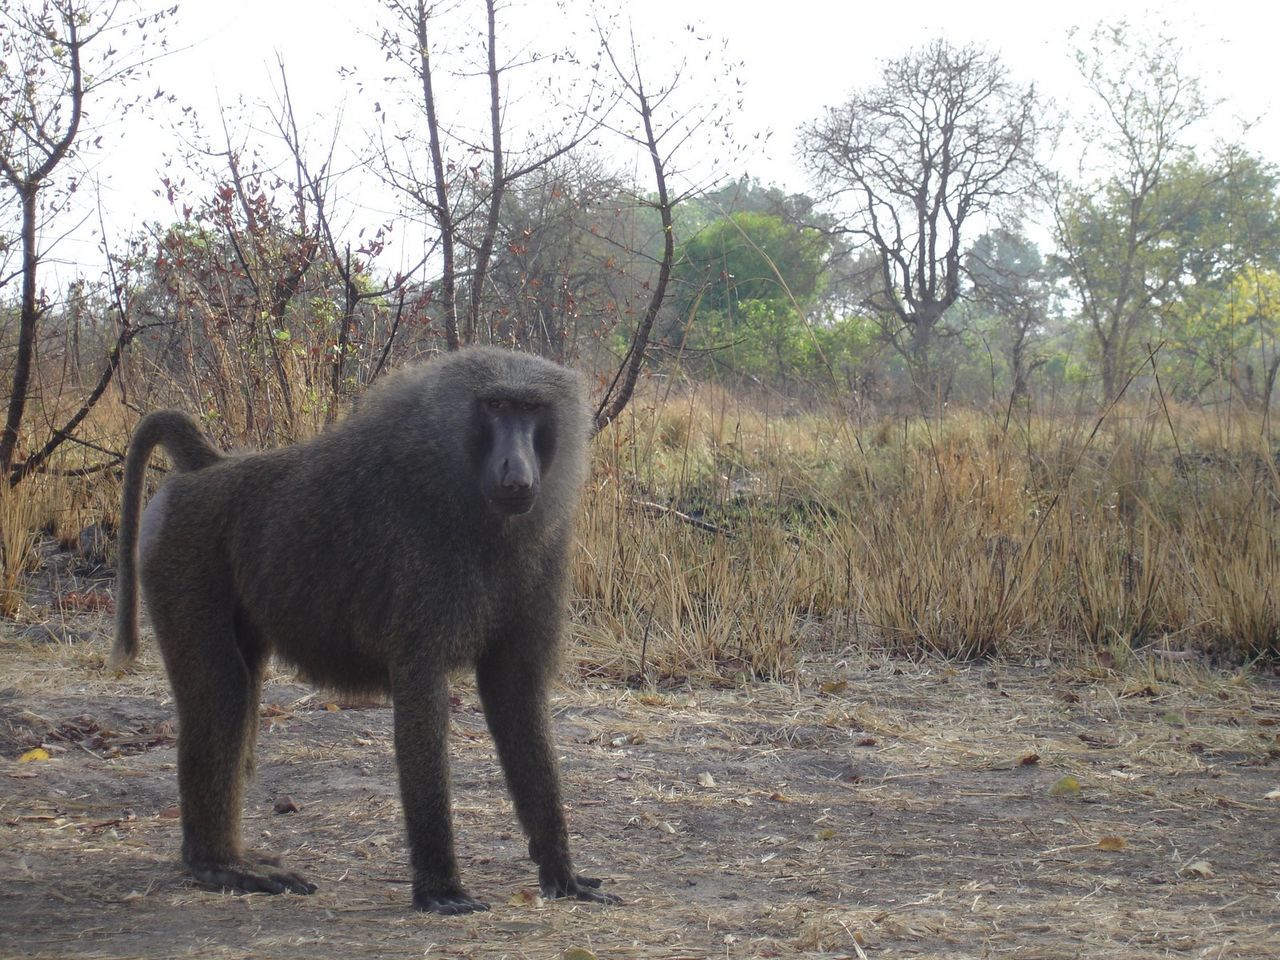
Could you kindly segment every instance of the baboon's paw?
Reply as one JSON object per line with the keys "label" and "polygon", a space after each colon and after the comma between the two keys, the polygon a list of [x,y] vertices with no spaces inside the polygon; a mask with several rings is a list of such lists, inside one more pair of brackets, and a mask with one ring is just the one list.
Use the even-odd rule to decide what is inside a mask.
{"label": "baboon's paw", "polygon": [[543,895],[549,899],[573,899],[610,905],[623,903],[622,899],[617,895],[599,890],[602,884],[601,879],[580,875],[572,875],[572,879],[560,882],[548,881],[545,877],[541,883]]}
{"label": "baboon's paw", "polygon": [[317,887],[295,872],[282,868],[277,860],[266,856],[250,860],[238,860],[226,863],[213,863],[201,862],[188,864],[191,873],[199,883],[214,888],[251,893],[281,894],[287,892],[305,895],[314,893]]}
{"label": "baboon's paw", "polygon": [[436,892],[422,892],[414,894],[414,907],[420,910],[448,916],[489,910],[489,904],[473,898],[461,891]]}

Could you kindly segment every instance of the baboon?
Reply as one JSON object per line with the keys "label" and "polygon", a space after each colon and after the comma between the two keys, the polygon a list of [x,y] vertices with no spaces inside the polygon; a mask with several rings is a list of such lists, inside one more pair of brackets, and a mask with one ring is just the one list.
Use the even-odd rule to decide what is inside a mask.
{"label": "baboon", "polygon": [[[452,836],[447,762],[448,674],[473,666],[483,707],[544,895],[608,903],[620,901],[572,868],[545,698],[564,621],[572,524],[586,470],[589,416],[582,377],[542,358],[477,346],[402,372],[371,390],[351,416],[307,442],[265,452],[224,455],[179,411],[157,411],[141,420],[127,453],[120,532],[116,666],[128,664],[138,647],[138,580],[158,639],[178,712],[178,774],[184,863],[200,883],[245,891],[312,893],[315,885],[276,863],[241,851],[239,823],[245,779],[251,772],[264,666],[273,653],[315,684],[351,693],[386,692],[392,698],[395,750],[409,846],[415,907],[446,915],[488,909],[460,884]],[[139,517],[147,461],[156,445],[164,447],[175,467]]]}

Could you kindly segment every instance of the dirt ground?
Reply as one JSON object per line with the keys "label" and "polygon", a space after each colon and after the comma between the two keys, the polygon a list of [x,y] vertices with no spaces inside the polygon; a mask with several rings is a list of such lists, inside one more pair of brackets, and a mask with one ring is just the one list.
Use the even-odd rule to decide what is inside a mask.
{"label": "dirt ground", "polygon": [[[0,957],[566,957],[761,957],[1274,958],[1280,949],[1280,681],[1252,673],[1210,672],[1193,664],[1138,663],[1117,671],[1061,665],[907,663],[837,648],[806,663],[794,682],[685,687],[647,692],[572,679],[557,688],[554,706],[576,860],[626,901],[618,907],[540,901],[471,683],[458,681],[451,748],[459,853],[465,883],[494,909],[457,919],[418,914],[411,909],[391,746],[391,714],[385,706],[340,703],[276,674],[265,691],[257,773],[246,800],[245,837],[320,884],[315,896],[240,896],[196,888],[179,870],[173,705],[150,638],[136,672],[120,677],[105,672],[109,615],[97,601],[110,581],[63,579],[33,603],[25,622],[0,621]],[[48,759],[18,759],[41,746]]]}

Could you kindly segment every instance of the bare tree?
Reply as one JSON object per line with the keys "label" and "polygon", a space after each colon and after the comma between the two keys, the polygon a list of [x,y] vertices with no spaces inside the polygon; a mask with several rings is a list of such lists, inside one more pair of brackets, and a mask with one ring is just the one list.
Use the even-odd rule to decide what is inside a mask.
{"label": "bare tree", "polygon": [[[629,402],[646,358],[655,323],[666,301],[675,258],[673,212],[679,204],[714,185],[715,174],[702,183],[677,161],[689,142],[696,138],[706,142],[717,136],[721,141],[721,164],[738,149],[729,115],[741,102],[739,98],[714,96],[691,102],[684,89],[691,62],[687,55],[655,81],[631,26],[623,27],[619,18],[597,18],[596,23],[603,58],[610,66],[621,93],[620,113],[606,124],[644,155],[653,174],[653,192],[635,199],[657,213],[661,232],[660,251],[655,256],[657,271],[655,279],[644,281],[650,296],[634,324],[616,368],[596,406],[596,429],[601,430],[615,420]],[[722,80],[734,81],[737,64],[728,61],[716,64]],[[717,53],[708,49],[705,61],[717,63]]]}
{"label": "bare tree", "polygon": [[482,338],[485,289],[499,227],[503,196],[513,184],[574,149],[597,128],[598,89],[592,85],[568,122],[549,139],[525,146],[514,155],[505,142],[503,120],[506,103],[502,89],[507,72],[547,58],[531,53],[508,63],[499,58],[495,0],[484,0],[483,71],[487,89],[487,116],[483,131],[468,132],[466,123],[449,124],[441,114],[441,61],[436,56],[442,45],[435,36],[443,13],[423,0],[383,0],[392,20],[380,38],[388,58],[400,62],[418,82],[415,106],[423,112],[429,156],[429,174],[416,168],[404,137],[392,148],[384,144],[380,158],[387,179],[435,224],[440,260],[437,303],[450,350]]}
{"label": "bare tree", "polygon": [[654,109],[665,101],[674,89],[674,84],[659,91],[656,100],[647,92],[634,39],[629,47],[629,57],[615,51],[608,37],[602,32],[602,47],[629,98],[629,105],[639,119],[639,128],[622,127],[627,138],[647,151],[653,171],[656,191],[652,203],[659,215],[662,233],[662,247],[657,278],[644,311],[632,331],[628,347],[610,384],[598,403],[595,418],[596,429],[601,430],[614,420],[629,402],[638,378],[654,323],[665,300],[674,260],[673,207],[675,202],[668,184],[668,165],[672,156],[663,142],[674,128],[661,129],[655,126]]}
{"label": "bare tree", "polygon": [[[0,50],[5,66],[0,72],[0,174],[15,196],[20,214],[21,288],[19,303],[19,322],[6,415],[0,435],[0,472],[13,485],[48,460],[51,453],[68,437],[105,390],[133,333],[124,314],[119,317],[120,331],[99,381],[83,406],[23,463],[14,464],[31,387],[37,329],[47,306],[39,289],[39,269],[47,250],[41,250],[41,231],[64,209],[79,185],[75,174],[57,179],[55,175],[77,156],[82,137],[85,101],[105,86],[130,77],[142,61],[128,60],[110,44],[91,66],[85,62],[86,51],[113,29],[114,18],[125,16],[119,2],[97,4],[75,0],[46,0],[40,3],[3,1],[0,5]],[[171,14],[173,9],[144,16],[140,24],[156,26]]]}
{"label": "bare tree", "polygon": [[[281,139],[287,148],[294,165],[294,191],[298,222],[304,226],[309,219],[314,220],[315,255],[326,259],[328,269],[340,280],[342,293],[338,330],[331,349],[330,394],[326,417],[328,423],[336,422],[346,381],[349,355],[353,353],[353,340],[362,333],[358,311],[362,304],[373,304],[394,297],[398,305],[392,325],[387,329],[375,363],[367,364],[363,381],[366,386],[381,372],[395,340],[406,299],[407,276],[405,272],[398,273],[385,286],[368,282],[367,273],[373,260],[384,248],[386,235],[393,229],[390,223],[381,224],[357,249],[353,258],[350,244],[341,242],[333,221],[330,191],[336,177],[334,154],[341,120],[335,121],[333,137],[323,159],[317,168],[309,162],[303,136],[297,121],[284,62],[279,60],[281,86],[278,102],[271,112]],[[422,266],[421,262],[406,273],[413,273]],[[365,339],[369,342],[371,330],[365,329]]]}
{"label": "bare tree", "polygon": [[638,284],[629,282],[636,274],[648,274],[651,264],[626,242],[643,210],[635,208],[625,182],[588,151],[577,151],[532,175],[506,194],[492,268],[487,321],[496,339],[522,349],[552,357],[583,356],[583,347],[606,339],[621,317],[629,314]]}
{"label": "bare tree", "polygon": [[884,337],[907,362],[920,401],[936,400],[940,383],[933,359],[945,313],[961,295],[962,249],[966,231],[976,218],[1016,211],[1032,162],[1037,130],[1037,99],[1034,88],[1014,84],[996,55],[975,46],[957,47],[941,39],[884,64],[881,84],[852,96],[800,130],[801,155],[824,197],[843,214],[839,230],[874,253],[880,276],[862,305],[874,315]]}

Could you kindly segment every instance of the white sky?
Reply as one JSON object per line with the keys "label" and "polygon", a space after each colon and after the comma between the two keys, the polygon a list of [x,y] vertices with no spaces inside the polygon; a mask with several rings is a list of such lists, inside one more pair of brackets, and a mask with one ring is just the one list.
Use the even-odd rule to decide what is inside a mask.
{"label": "white sky", "polygon": [[[1240,138],[1240,120],[1253,122],[1242,141],[1272,162],[1280,162],[1280,103],[1276,93],[1280,8],[1265,0],[1163,0],[1157,12],[1125,0],[1074,0],[1058,3],[915,0],[911,3],[801,0],[756,4],[735,0],[623,0],[639,33],[659,39],[652,49],[655,62],[686,43],[688,23],[728,41],[728,58],[744,62],[745,102],[735,120],[742,135],[772,130],[771,139],[722,173],[733,178],[745,172],[795,191],[808,187],[794,161],[795,129],[853,90],[877,80],[878,62],[941,35],[954,42],[979,41],[998,51],[1014,75],[1069,107],[1080,86],[1068,56],[1068,31],[1074,26],[1089,31],[1100,19],[1126,18],[1134,24],[1167,21],[1194,61],[1185,65],[1202,79],[1209,94],[1226,100],[1218,112],[1217,131]],[[372,36],[376,0],[352,0],[342,3],[303,0],[192,0],[183,4],[168,34],[171,48],[180,51],[152,67],[152,82],[196,108],[207,127],[217,125],[217,106],[234,104],[239,97],[272,100],[278,52],[285,60],[300,120],[318,114],[317,131],[331,121],[345,93],[336,67],[355,64],[371,78],[384,70]],[[166,207],[151,197],[164,156],[175,148],[162,124],[153,120],[97,166],[106,190],[104,201],[116,230],[169,214]],[[561,32],[565,24],[551,0],[511,0],[506,32],[500,27],[499,43],[508,50],[525,43],[522,30]],[[71,238],[81,251],[59,250],[61,257],[95,259],[88,236]],[[348,114],[354,132],[369,122],[363,105],[351,99]],[[475,7],[477,27],[483,14],[480,0],[453,0],[453,8]],[[527,39],[545,45],[546,36]]]}

